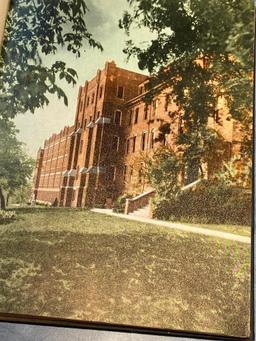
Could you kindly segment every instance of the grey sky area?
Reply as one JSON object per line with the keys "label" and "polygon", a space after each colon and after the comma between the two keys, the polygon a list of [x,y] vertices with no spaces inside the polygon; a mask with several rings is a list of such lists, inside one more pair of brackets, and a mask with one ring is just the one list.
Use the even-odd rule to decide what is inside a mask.
{"label": "grey sky area", "polygon": [[[35,157],[37,150],[51,134],[60,130],[66,125],[73,124],[78,89],[87,79],[91,79],[95,74],[97,69],[103,68],[106,61],[115,60],[118,66],[135,71],[139,71],[136,59],[131,59],[127,64],[125,55],[122,51],[125,46],[125,41],[127,38],[124,31],[118,28],[118,21],[122,16],[124,10],[128,8],[127,0],[90,0],[86,2],[90,10],[86,17],[86,21],[89,31],[93,34],[95,39],[101,42],[104,49],[103,53],[96,49],[87,49],[82,53],[81,58],[78,59],[66,52],[60,50],[55,56],[43,61],[46,63],[50,63],[56,60],[62,60],[68,63],[69,65],[77,70],[79,78],[75,87],[63,83],[62,86],[68,96],[69,102],[68,108],[54,96],[49,97],[50,103],[47,107],[39,109],[34,114],[28,113],[24,115],[18,115],[15,121],[19,132],[19,139],[26,143],[27,150],[31,156]],[[150,35],[148,31],[142,30],[132,32],[131,38],[132,38],[145,44]]]}

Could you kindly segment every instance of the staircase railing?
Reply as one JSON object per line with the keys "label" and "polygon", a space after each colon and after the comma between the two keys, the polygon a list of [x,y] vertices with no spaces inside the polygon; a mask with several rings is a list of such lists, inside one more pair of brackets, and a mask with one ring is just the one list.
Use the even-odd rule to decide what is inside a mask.
{"label": "staircase railing", "polygon": [[133,198],[126,199],[125,210],[125,214],[128,214],[133,212],[138,209],[143,207],[149,204],[150,198],[152,198],[155,194],[155,190],[150,190],[150,191],[143,193]]}
{"label": "staircase railing", "polygon": [[202,178],[200,178],[193,182],[188,184],[188,185],[182,187],[181,190],[181,191],[185,191],[196,188],[197,185],[202,182]]}
{"label": "staircase railing", "polygon": [[[154,197],[156,191],[153,189],[149,191],[148,191],[137,196],[133,198],[126,199],[125,208],[125,214],[128,214],[133,212],[149,204],[151,198]],[[181,191],[184,191],[195,188],[202,180],[203,179],[199,179],[181,188]]]}

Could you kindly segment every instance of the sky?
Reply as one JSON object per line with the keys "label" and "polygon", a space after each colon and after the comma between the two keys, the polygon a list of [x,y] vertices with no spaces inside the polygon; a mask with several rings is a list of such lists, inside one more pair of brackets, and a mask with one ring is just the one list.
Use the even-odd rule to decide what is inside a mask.
{"label": "sky", "polygon": [[[78,80],[75,87],[62,83],[62,87],[67,95],[69,100],[68,107],[55,96],[49,97],[50,103],[48,106],[37,110],[34,114],[29,113],[17,115],[15,122],[19,132],[18,136],[20,140],[26,144],[26,151],[33,157],[35,157],[39,147],[43,145],[44,140],[50,137],[53,133],[57,133],[66,125],[73,125],[76,107],[76,103],[79,86],[84,84],[85,80],[93,78],[97,70],[104,68],[105,62],[114,60],[119,67],[126,68],[134,71],[141,72],[137,65],[137,60],[134,58],[127,63],[127,57],[122,51],[125,46],[125,41],[128,39],[123,30],[119,29],[118,25],[118,21],[122,16],[124,10],[128,9],[127,0],[87,0],[87,5],[90,11],[86,16],[86,23],[89,31],[93,34],[94,38],[102,44],[104,49],[102,52],[97,49],[89,48],[78,58],[67,52],[60,51],[53,57],[47,59],[46,63],[50,63],[56,60],[62,60],[66,62],[78,72]],[[146,29],[132,32],[131,38],[138,42],[146,43],[151,34],[145,30]]]}

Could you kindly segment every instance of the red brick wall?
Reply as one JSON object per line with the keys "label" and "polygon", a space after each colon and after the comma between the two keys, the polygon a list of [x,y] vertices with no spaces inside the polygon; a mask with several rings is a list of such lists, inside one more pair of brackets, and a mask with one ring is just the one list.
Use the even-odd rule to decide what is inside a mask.
{"label": "red brick wall", "polygon": [[49,139],[45,141],[43,151],[43,155],[40,159],[40,152],[37,159],[37,164],[41,166],[37,169],[40,171],[40,177],[39,182],[35,183],[35,187],[37,191],[36,200],[40,201],[53,203],[56,198],[59,202],[59,190],[62,184],[63,178],[63,173],[67,170],[68,166],[68,159],[70,151],[70,135],[74,129],[73,127],[66,127],[58,134],[53,134]]}
{"label": "red brick wall", "polygon": [[[160,127],[166,123],[170,123],[171,131],[166,138],[166,143],[176,150],[175,140],[180,132],[182,120],[174,101],[170,96],[168,89],[163,89],[147,107],[147,114],[145,113],[144,92],[144,87],[147,77],[137,73],[118,68],[114,62],[105,63],[105,68],[98,71],[95,77],[80,87],[78,94],[74,125],[70,127],[66,127],[58,134],[54,134],[47,140],[38,154],[34,180],[34,192],[38,200],[52,203],[57,199],[60,205],[74,207],[108,202],[114,199],[123,192],[141,193],[150,187],[140,175],[140,166],[141,160],[151,154],[159,147],[160,143],[156,141],[152,146],[152,137],[158,137]],[[227,121],[227,109],[221,99],[218,105],[221,118],[221,125],[210,119],[208,125],[219,131],[227,142],[227,152],[224,158],[229,158],[233,153],[239,150],[238,144],[240,136],[239,127],[235,127],[234,121]],[[97,123],[97,118],[106,118],[110,121],[104,125]],[[80,174],[83,168],[92,170],[87,173]],[[145,133],[144,150],[142,150],[142,137]],[[127,140],[130,140],[130,149],[127,154]],[[135,150],[131,144],[136,136]],[[237,147],[231,147],[235,139]],[[119,122],[117,110],[121,112]],[[70,172],[68,176],[64,176],[67,170]],[[92,127],[87,127],[90,122]],[[132,111],[132,119],[129,118]]]}

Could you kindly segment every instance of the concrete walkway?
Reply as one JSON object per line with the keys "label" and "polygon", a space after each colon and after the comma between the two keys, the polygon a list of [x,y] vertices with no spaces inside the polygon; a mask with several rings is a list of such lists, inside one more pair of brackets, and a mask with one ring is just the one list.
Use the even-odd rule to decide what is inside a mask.
{"label": "concrete walkway", "polygon": [[114,213],[111,209],[99,209],[95,208],[91,211],[98,213],[105,214],[111,216],[113,216],[124,219],[136,221],[143,223],[147,223],[159,226],[162,226],[186,232],[190,232],[204,235],[214,237],[216,237],[229,240],[236,241],[248,244],[252,243],[251,242],[251,238],[249,237],[239,235],[221,231],[208,229],[180,223],[173,223],[165,221],[147,218],[136,216],[132,216],[118,213]]}

